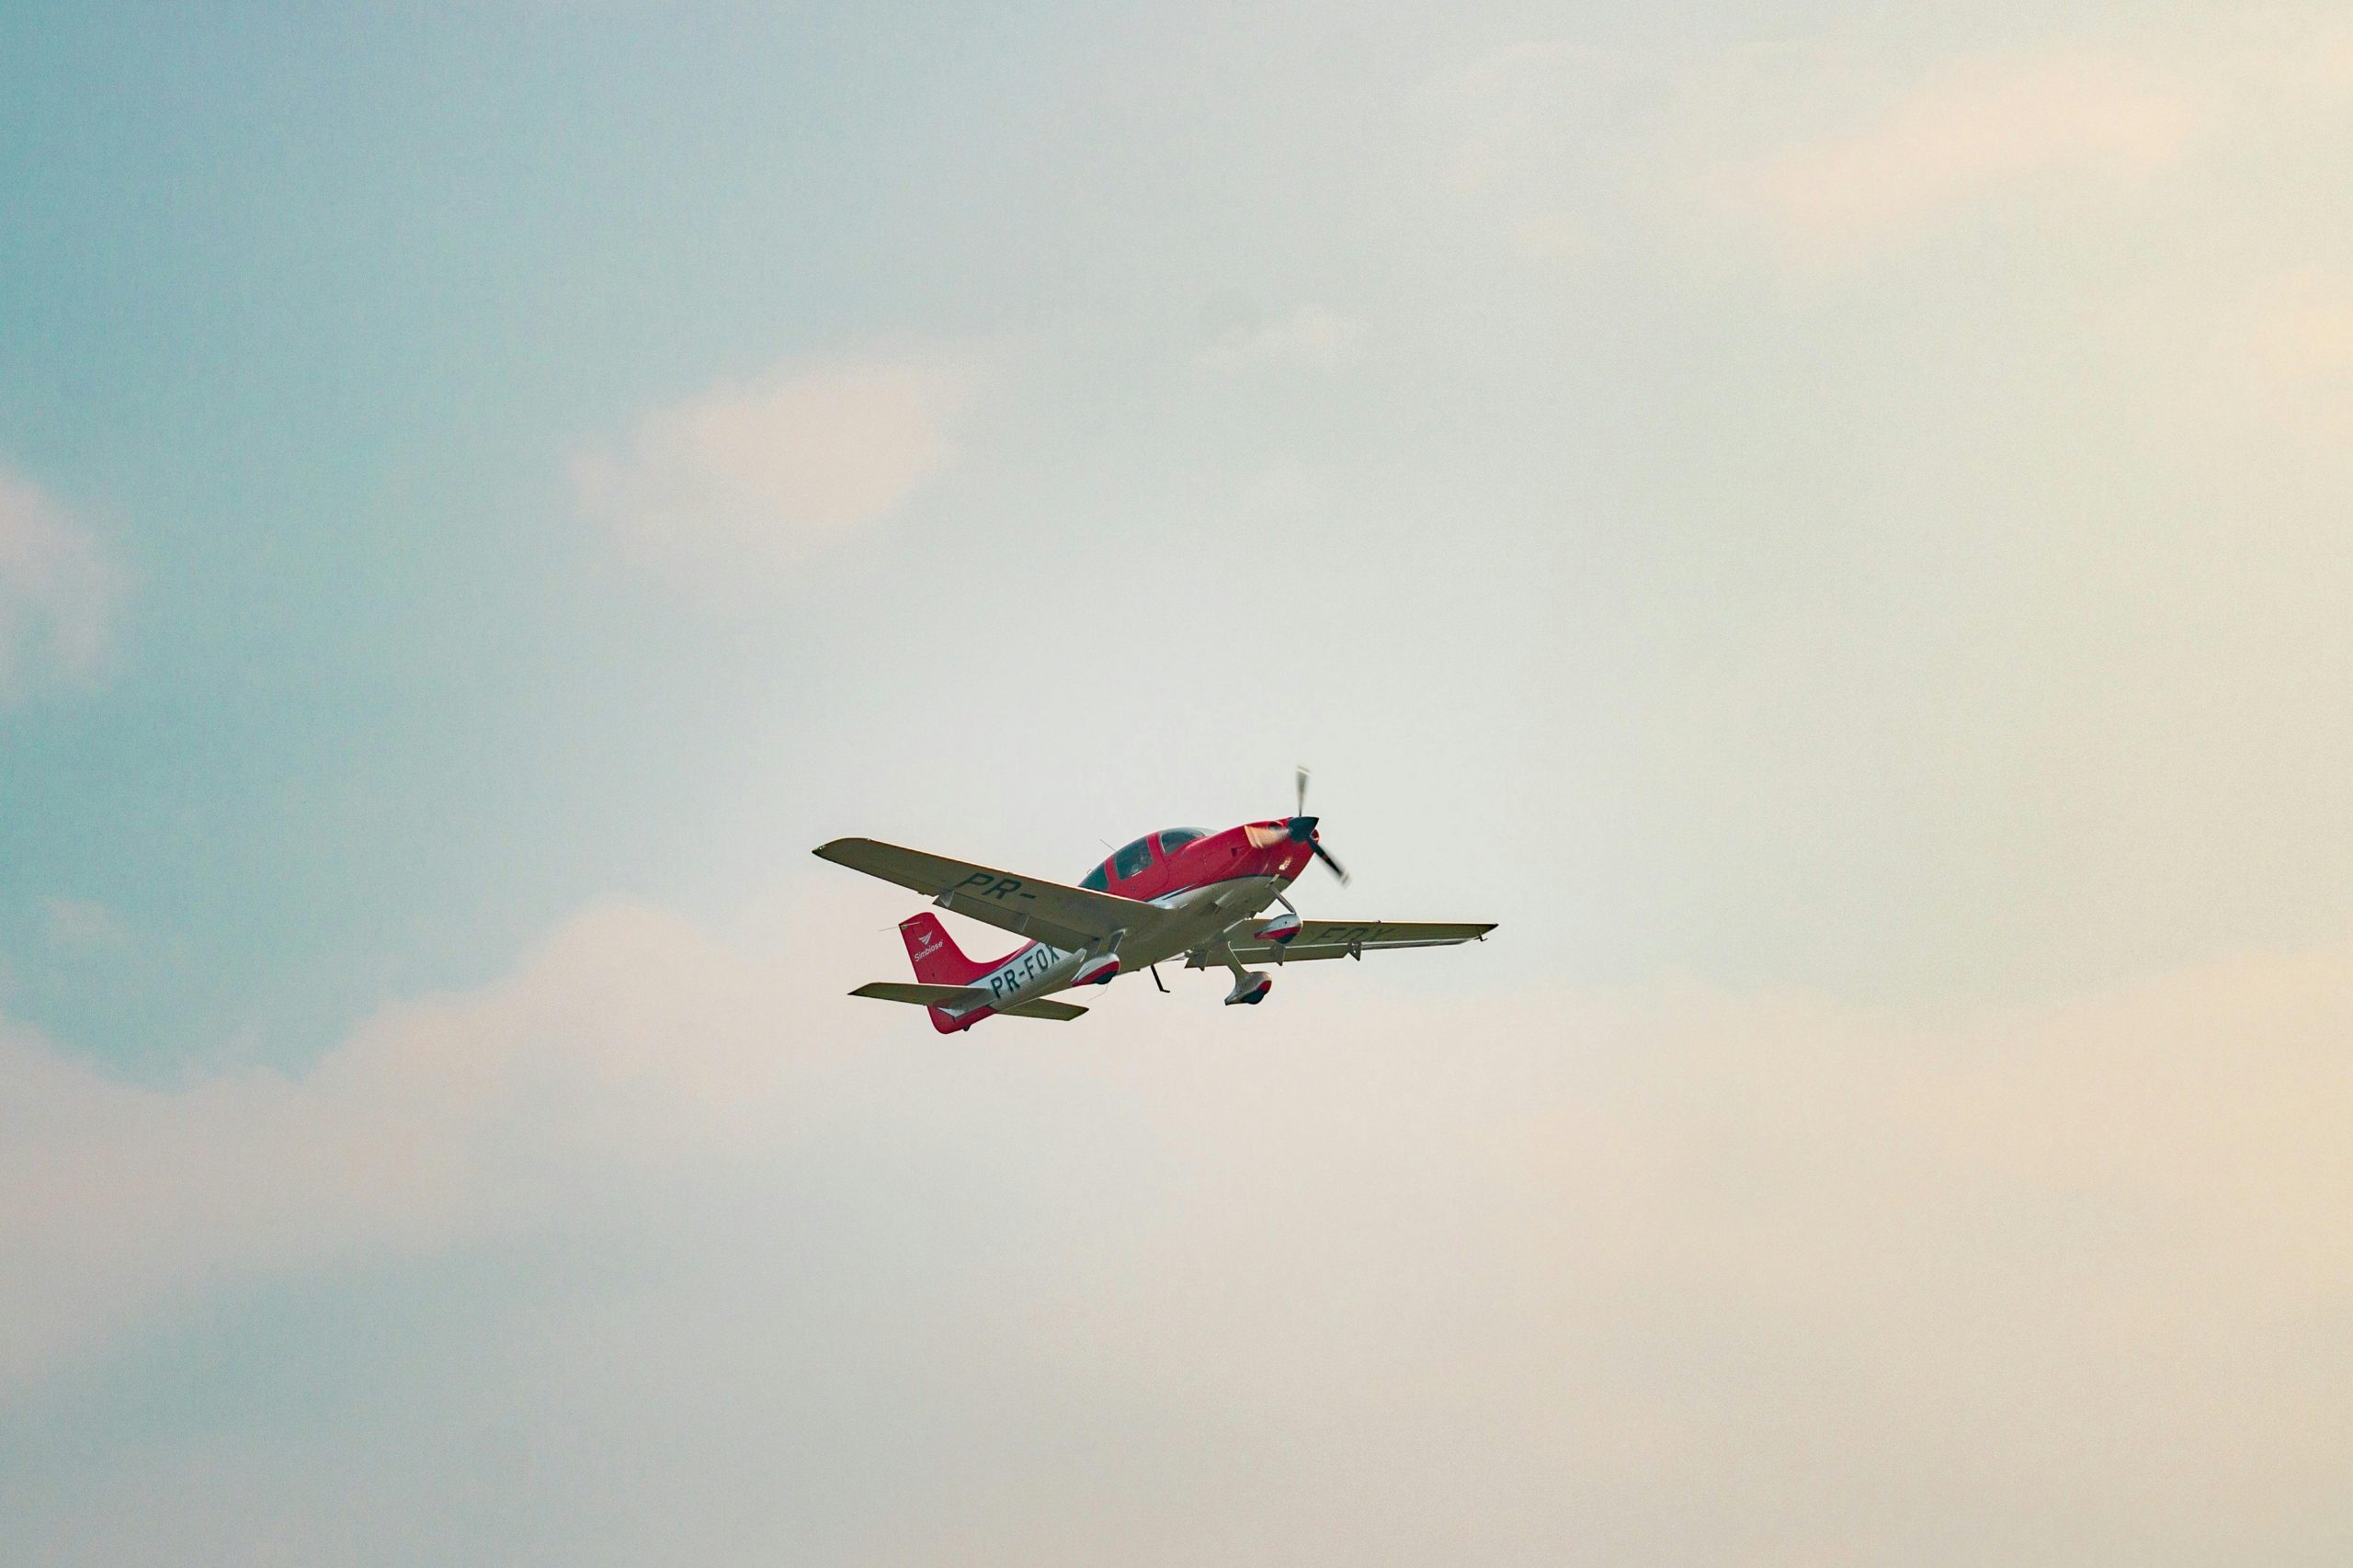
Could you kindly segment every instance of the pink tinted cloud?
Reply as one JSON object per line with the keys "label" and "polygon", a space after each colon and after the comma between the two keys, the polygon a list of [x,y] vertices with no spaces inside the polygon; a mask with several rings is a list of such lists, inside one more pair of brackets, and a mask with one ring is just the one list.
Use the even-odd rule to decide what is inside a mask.
{"label": "pink tinted cloud", "polygon": [[[2353,1374],[2335,1326],[2352,1288],[2353,948],[2222,961],[2062,1002],[1951,1012],[1689,986],[1584,993],[1513,976],[1507,943],[1422,958],[1483,977],[1452,996],[1393,990],[1374,963],[1299,966],[1252,1012],[1217,1007],[1222,981],[1180,975],[1174,998],[1128,982],[1072,1026],[1000,1024],[942,1041],[915,1012],[839,995],[897,967],[882,902],[828,885],[756,939],[728,942],[652,909],[613,904],[582,914],[492,986],[388,1008],[299,1078],[254,1072],[155,1088],[109,1081],[21,1034],[0,1051],[0,1375],[34,1380],[225,1283],[419,1256],[464,1242],[636,1211],[658,1242],[610,1242],[666,1283],[626,1312],[583,1301],[593,1348],[549,1371],[567,1392],[609,1384],[629,1430],[678,1384],[788,1412],[811,1367],[848,1366],[901,1392],[877,1420],[917,1429],[983,1367],[1020,1369],[992,1407],[995,1509],[932,1540],[916,1509],[892,1561],[1124,1560],[1141,1540],[1290,1561],[1365,1561],[1415,1541],[1523,1559],[1563,1532],[1779,1561],[1868,1560],[1886,1537],[1969,1520],[1991,1540],[2279,1540],[2342,1490],[2341,1411]],[[741,1223],[696,1243],[699,1206],[744,1205],[783,1237],[817,1193],[834,1209],[833,1305],[787,1318],[811,1270],[783,1239],[770,1277],[743,1271]],[[1074,1471],[1021,1447],[1077,1407],[1131,1458]],[[1187,1445],[1199,1433],[1244,1435],[1253,1459],[1239,1491]],[[908,1497],[964,1482],[904,1471]],[[652,1415],[683,1432],[707,1425],[692,1406]]]}
{"label": "pink tinted cloud", "polygon": [[618,904],[588,910],[554,932],[504,981],[470,993],[406,1002],[370,1018],[301,1075],[255,1068],[165,1086],[116,1080],[20,1028],[0,1035],[0,1381],[28,1376],[188,1296],[258,1274],[410,1255],[531,1221],[591,1198],[598,1161],[641,1170],[688,1148],[709,1153],[740,1131],[739,1115],[771,1106],[781,1054],[767,1032],[780,1002],[758,966],[660,913]]}
{"label": "pink tinted cloud", "polygon": [[790,570],[832,541],[889,516],[937,473],[952,455],[949,428],[969,390],[967,371],[946,361],[910,357],[785,364],[749,382],[723,381],[692,399],[645,414],[623,442],[574,455],[570,473],[577,504],[632,562],[684,586],[727,591]]}
{"label": "pink tinted cloud", "polygon": [[2063,54],[1972,61],[1945,70],[1915,87],[1873,123],[1734,165],[1718,176],[1719,198],[1731,209],[1754,214],[1793,259],[1824,264],[1851,261],[1904,242],[1972,206],[2052,180],[2130,183],[2147,178],[2175,162],[2211,118],[2210,95],[2177,74],[2096,55]]}

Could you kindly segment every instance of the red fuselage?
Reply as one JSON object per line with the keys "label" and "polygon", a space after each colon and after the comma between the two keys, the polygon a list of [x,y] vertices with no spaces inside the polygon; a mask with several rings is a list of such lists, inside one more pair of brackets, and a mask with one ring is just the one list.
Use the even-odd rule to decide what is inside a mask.
{"label": "red fuselage", "polygon": [[1203,835],[1190,829],[1165,830],[1131,842],[1092,869],[1080,885],[1148,902],[1176,892],[1245,878],[1269,878],[1287,884],[1297,880],[1313,855],[1310,843],[1290,838],[1283,820],[1241,824],[1220,833]]}
{"label": "red fuselage", "polygon": [[[1180,913],[1199,912],[1192,926],[1179,918],[1176,941],[1125,950],[1098,968],[1085,957],[1033,941],[995,960],[929,960],[916,947],[933,941],[929,926],[903,926],[919,976],[984,988],[1007,1002],[1035,998],[1075,985],[1108,983],[1120,972],[1167,959],[1212,937],[1279,899],[1282,889],[1297,880],[1313,856],[1313,840],[1293,837],[1290,822],[1281,819],[1242,824],[1213,835],[1191,829],[1166,829],[1130,842],[1082,877],[1079,886]],[[956,1011],[933,1006],[931,1018],[941,1032],[959,1032],[995,1014],[996,1005]],[[954,964],[926,971],[926,961]]]}

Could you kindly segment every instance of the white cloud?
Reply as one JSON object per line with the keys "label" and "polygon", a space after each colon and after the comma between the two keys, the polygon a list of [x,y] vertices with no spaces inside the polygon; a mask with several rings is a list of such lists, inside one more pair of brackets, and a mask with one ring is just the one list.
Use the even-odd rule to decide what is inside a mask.
{"label": "white cloud", "polygon": [[2276,373],[2291,379],[2339,377],[2353,369],[2353,291],[2315,267],[2303,267],[2290,275],[2256,310],[2251,324],[2252,346]]}
{"label": "white cloud", "polygon": [[96,901],[60,897],[44,900],[42,907],[46,938],[54,947],[74,951],[119,946],[126,939],[120,921],[108,906]]}
{"label": "white cloud", "polygon": [[2277,160],[2300,165],[2314,139],[2340,131],[2349,55],[2335,23],[2286,21],[2153,31],[1931,60],[1841,40],[1839,35],[1718,46],[1687,55],[1655,55],[1538,40],[1503,47],[1433,76],[1419,98],[1433,130],[1437,179],[1525,261],[1589,254],[1605,235],[1638,235],[1681,249],[1720,242],[1727,225],[1800,269],[1839,270],[1906,247],[1978,215],[2029,208],[2052,221],[2105,198],[2131,197],[2235,136],[2273,145]]}
{"label": "white cloud", "polygon": [[1494,49],[1434,74],[1412,100],[1435,157],[1434,177],[1465,210],[1433,218],[1449,229],[1484,213],[1499,222],[1495,234],[1520,262],[1547,267],[1592,257],[1627,205],[1629,190],[1652,177],[1665,79],[1622,51],[1554,40],[1530,39]]}
{"label": "white cloud", "polygon": [[2326,268],[2307,264],[2267,283],[2225,313],[2220,338],[2225,386],[2234,401],[2317,441],[2337,448],[2353,433],[2353,287]]}
{"label": "white cloud", "polygon": [[[2063,1536],[2090,1558],[2190,1562],[2239,1550],[2278,1561],[2353,1496],[2340,1411],[2353,1385],[2342,1304],[2353,1297],[2352,949],[2222,963],[2074,1002],[1959,1018],[1905,1017],[1807,997],[1676,992],[1409,996],[1368,964],[1302,967],[1253,1014],[1218,1008],[1215,978],[1106,994],[1089,1019],[939,1040],[915,1012],[840,998],[848,983],[892,972],[895,945],[853,894],[800,907],[781,935],[733,945],[640,907],[589,911],[491,987],[391,1008],[298,1079],[256,1074],[152,1089],[109,1082],[21,1036],[0,1051],[0,1368],[19,1386],[226,1282],[419,1256],[486,1237],[591,1233],[603,1272],[446,1369],[392,1369],[427,1424],[528,1433],[527,1518],[598,1535],[654,1517],[685,1532],[674,1561],[796,1556],[817,1530],[848,1561],[1317,1561],[1536,1560],[1583,1541],[1619,1560],[1872,1561],[1952,1538],[2007,1558]],[[369,1506],[448,1521],[431,1556],[485,1559],[423,1444],[371,1476]],[[284,1527],[283,1496],[326,1497],[328,1539],[348,1527],[306,1470],[334,1433],[305,1423],[275,1485],[247,1482],[213,1546]],[[1509,953],[1494,945],[1421,960],[1501,976]],[[828,1508],[867,1531],[845,1549]]]}
{"label": "white cloud", "polygon": [[0,698],[20,696],[41,681],[86,679],[97,672],[108,650],[111,619],[121,591],[122,575],[86,525],[29,481],[0,468]]}
{"label": "white cloud", "polygon": [[789,570],[834,540],[888,516],[936,473],[952,454],[948,430],[968,391],[969,374],[946,362],[906,358],[788,363],[748,383],[723,382],[683,403],[648,413],[618,448],[575,453],[570,472],[577,504],[633,561],[676,582],[720,588]]}
{"label": "white cloud", "polygon": [[369,1020],[301,1077],[258,1070],[160,1087],[113,1080],[20,1029],[0,1038],[0,1386],[145,1317],[165,1302],[246,1274],[426,1250],[547,1216],[595,1186],[586,1160],[642,1168],[682,1149],[715,1153],[741,1113],[769,1114],[780,1072],[807,1065],[803,1053],[779,1051],[769,1030],[784,1002],[760,968],[673,919],[638,907],[594,908],[560,928],[506,981],[467,994],[403,1004]]}
{"label": "white cloud", "polygon": [[1608,51],[1549,40],[1525,40],[1507,44],[1436,74],[1422,89],[1422,105],[1436,114],[1448,137],[1444,165],[1449,184],[1467,192],[1506,187],[1523,177],[1531,164],[1555,165],[1568,153],[1566,129],[1594,95],[1592,89],[1623,70],[1620,58]]}
{"label": "white cloud", "polygon": [[1333,369],[1353,360],[1359,352],[1365,330],[1362,322],[1313,302],[1269,319],[1246,312],[1212,335],[1198,354],[1200,364],[1211,369],[1232,369],[1263,366]]}
{"label": "white cloud", "polygon": [[1843,261],[1904,242],[1972,206],[2051,180],[2113,182],[2143,180],[2174,162],[2212,116],[2211,91],[2178,74],[2098,55],[2055,52],[1963,62],[1924,79],[1869,123],[1730,164],[1717,176],[1718,196],[1731,210],[1755,214],[1792,257],[1812,261]]}

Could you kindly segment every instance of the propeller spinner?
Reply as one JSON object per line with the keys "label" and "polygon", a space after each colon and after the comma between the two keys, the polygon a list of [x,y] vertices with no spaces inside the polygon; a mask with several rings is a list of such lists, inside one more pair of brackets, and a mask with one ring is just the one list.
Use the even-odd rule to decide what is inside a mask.
{"label": "propeller spinner", "polygon": [[1289,835],[1294,842],[1305,843],[1344,885],[1349,881],[1349,875],[1337,860],[1319,841],[1316,831],[1319,819],[1304,814],[1304,804],[1310,772],[1302,764],[1295,771],[1296,813],[1286,824]]}

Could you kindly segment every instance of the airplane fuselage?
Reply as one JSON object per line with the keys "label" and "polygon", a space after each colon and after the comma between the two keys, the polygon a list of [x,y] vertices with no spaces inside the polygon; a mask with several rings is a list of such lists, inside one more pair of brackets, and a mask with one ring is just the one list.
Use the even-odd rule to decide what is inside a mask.
{"label": "airplane fuselage", "polygon": [[[1033,942],[1011,953],[971,984],[990,991],[992,1002],[968,1015],[947,1010],[961,1024],[1018,1002],[1032,1000],[1083,984],[1104,983],[1122,972],[1133,972],[1192,952],[1235,926],[1263,914],[1297,875],[1245,875],[1202,885],[1180,888],[1142,900],[1179,916],[1177,921],[1148,940],[1123,941],[1115,954],[1063,949],[1043,942]],[[1095,973],[1091,961],[1108,956],[1119,961]]]}

